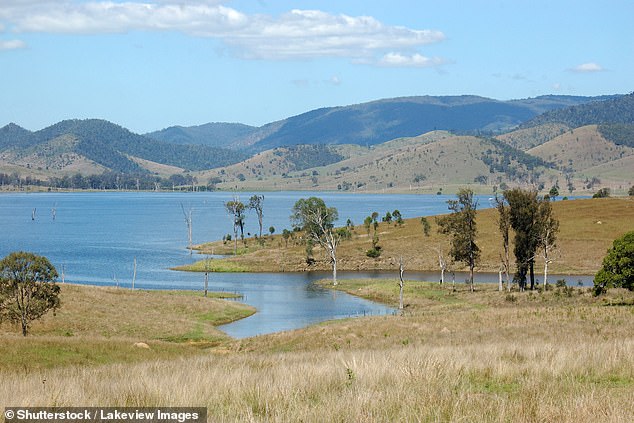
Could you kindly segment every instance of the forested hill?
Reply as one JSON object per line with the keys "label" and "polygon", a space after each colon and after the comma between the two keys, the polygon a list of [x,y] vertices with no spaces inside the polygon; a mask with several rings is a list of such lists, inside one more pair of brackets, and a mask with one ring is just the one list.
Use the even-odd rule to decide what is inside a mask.
{"label": "forested hill", "polygon": [[368,146],[379,144],[400,137],[409,137],[435,130],[445,130],[462,133],[496,133],[511,129],[543,112],[592,101],[591,97],[547,96],[521,100],[501,101],[482,97],[465,95],[440,97],[428,96],[385,99],[351,106],[316,109],[260,128],[261,136],[256,132],[249,137],[255,142],[251,150],[261,151],[271,148],[300,144],[354,144]]}
{"label": "forested hill", "polygon": [[235,149],[239,148],[244,146],[244,139],[257,130],[257,127],[236,123],[208,123],[202,125],[186,127],[180,126],[173,126],[157,131],[145,134],[148,137],[157,140],[177,144],[195,144]]}
{"label": "forested hill", "polygon": [[630,94],[608,99],[607,100],[590,102],[544,113],[522,124],[519,128],[529,128],[547,124],[557,123],[566,125],[571,128],[577,128],[583,126],[597,124],[634,124],[634,92]]}
{"label": "forested hill", "polygon": [[123,127],[104,120],[89,119],[87,120],[66,120],[36,132],[20,131],[16,125],[8,125],[0,130],[0,145],[4,149],[10,148],[14,151],[42,147],[54,140],[69,139],[73,141],[66,144],[68,150],[64,153],[75,153],[111,170],[124,173],[145,172],[131,157],[138,158],[190,170],[198,170],[235,163],[246,158],[245,154],[221,148],[190,145],[185,146],[160,142],[131,132]]}

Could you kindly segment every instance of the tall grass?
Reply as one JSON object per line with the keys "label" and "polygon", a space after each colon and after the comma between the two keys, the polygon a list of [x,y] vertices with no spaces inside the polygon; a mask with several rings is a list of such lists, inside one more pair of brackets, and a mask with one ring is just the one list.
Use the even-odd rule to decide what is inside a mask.
{"label": "tall grass", "polygon": [[[201,355],[166,360],[145,350],[145,362],[42,369],[28,368],[5,368],[0,371],[0,406],[203,406],[208,408],[210,421],[241,421],[368,422],[407,421],[440,422],[634,422],[634,337],[634,294],[624,291],[611,291],[607,298],[593,298],[586,289],[574,289],[571,296],[559,291],[515,293],[516,301],[506,301],[506,293],[496,293],[493,286],[485,286],[472,295],[463,286],[456,292],[439,289],[437,285],[408,283],[409,305],[404,316],[379,316],[328,322],[299,330],[235,341]],[[382,290],[396,284],[388,281],[368,289]],[[341,283],[358,290],[363,282]]]}
{"label": "tall grass", "polygon": [[634,341],[623,342],[601,341],[564,343],[560,345],[540,342],[509,343],[503,342],[438,347],[421,345],[380,350],[332,351],[316,354],[308,352],[277,354],[250,353],[226,356],[212,355],[168,362],[157,361],[131,365],[113,365],[97,368],[69,368],[24,374],[1,374],[0,407],[9,405],[36,406],[111,405],[136,407],[147,406],[207,406],[211,421],[301,421],[320,422],[343,421],[407,421],[550,422],[633,421],[634,405],[631,400],[634,389]]}

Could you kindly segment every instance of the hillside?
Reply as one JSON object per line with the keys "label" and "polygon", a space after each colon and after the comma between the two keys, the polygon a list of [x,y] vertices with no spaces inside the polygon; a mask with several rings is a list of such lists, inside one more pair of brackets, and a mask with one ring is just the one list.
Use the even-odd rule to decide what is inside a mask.
{"label": "hillside", "polygon": [[[12,123],[0,129],[0,175],[21,175],[22,183],[35,178],[41,186],[60,178],[112,173],[107,179],[116,180],[118,175],[134,176],[133,186],[151,188],[204,185],[206,189],[306,189],[437,192],[443,188],[452,190],[459,185],[474,184],[487,193],[502,184],[512,185],[531,183],[541,187],[567,185],[569,189],[592,189],[599,183],[620,190],[632,183],[627,160],[608,167],[609,162],[627,157],[633,145],[634,125],[629,122],[634,94],[623,96],[592,97],[546,96],[523,100],[501,101],[475,96],[434,97],[430,96],[386,99],[356,105],[318,109],[256,128],[243,124],[213,123],[191,127],[172,127],[143,136],[104,120],[66,120],[33,133]],[[106,187],[112,184],[93,183],[54,183],[55,187]],[[509,128],[514,129],[492,139],[476,138],[475,134],[497,132]],[[575,124],[584,120],[596,120],[594,129],[573,129]],[[605,116],[612,116],[610,123],[601,123]]]}
{"label": "hillside", "polygon": [[599,133],[597,125],[590,125],[570,130],[541,145],[528,150],[527,152],[544,160],[555,163],[559,169],[577,172],[629,156],[634,155],[634,148],[623,145],[617,145],[607,140]]}
{"label": "hillside", "polygon": [[593,98],[575,97],[543,97],[505,102],[476,96],[451,96],[441,97],[423,96],[397,98],[381,100],[356,105],[318,109],[265,126],[249,136],[253,143],[252,150],[259,151],[286,145],[323,143],[324,144],[356,144],[364,146],[376,145],[400,137],[411,137],[439,129],[455,132],[501,132],[512,128],[546,110],[551,110],[589,101]]}
{"label": "hillside", "polygon": [[549,123],[556,123],[563,124],[571,128],[575,128],[595,124],[609,124],[613,123],[624,124],[634,124],[634,93],[601,101],[594,101],[587,103],[552,111],[546,112],[520,125],[520,128],[528,128],[543,125]]}
{"label": "hillside", "polygon": [[[558,252],[550,267],[551,273],[594,274],[599,268],[606,251],[612,244],[613,240],[631,229],[634,221],[634,198],[607,198],[559,201],[552,202],[554,214],[561,223],[557,241]],[[372,231],[368,232],[361,222],[357,222],[351,239],[342,242],[338,249],[338,270],[398,270],[398,256],[403,256],[408,271],[438,271],[438,248],[448,255],[449,245],[447,237],[439,233],[435,218],[428,217],[431,228],[429,237],[424,235],[419,217],[404,216],[405,222],[402,226],[380,222],[377,232],[381,253],[380,258],[368,258],[365,253],[371,247]],[[267,245],[263,249],[252,240],[248,240],[248,247],[243,254],[213,261],[215,268],[238,268],[244,271],[258,271],[265,272],[288,271],[330,270],[330,263],[323,250],[316,248],[314,256],[317,261],[314,265],[307,265],[305,247],[298,236],[286,243],[280,235],[267,238]],[[477,271],[497,273],[500,265],[501,241],[497,226],[498,213],[494,208],[478,210],[477,217],[478,236],[476,241],[482,252]],[[199,246],[202,254],[213,251],[217,254],[226,250],[230,255],[232,246],[224,246],[221,240]],[[535,268],[538,273],[543,269],[543,259],[537,257]],[[338,226],[345,226],[346,216],[339,216]],[[455,264],[454,270],[465,270],[461,264]],[[377,210],[381,217],[388,210]],[[398,209],[398,204],[394,204],[394,209]]]}
{"label": "hillside", "polygon": [[450,185],[461,185],[470,184],[493,185],[502,183],[515,184],[528,182],[545,173],[551,172],[549,165],[540,159],[508,146],[500,141],[469,136],[457,136],[444,131],[435,131],[417,137],[401,138],[369,148],[350,145],[344,145],[335,147],[342,159],[332,163],[312,168],[298,168],[288,163],[286,149],[270,150],[259,154],[246,162],[200,174],[198,179],[215,178],[221,189],[264,189],[268,187],[287,190],[300,189],[355,191],[406,191],[411,190],[436,191]]}
{"label": "hillside", "polygon": [[154,140],[135,134],[124,128],[104,120],[92,119],[88,120],[66,120],[36,132],[25,131],[14,125],[9,125],[1,129],[0,145],[4,146],[0,152],[3,163],[32,168],[73,171],[80,171],[87,174],[100,173],[105,169],[123,173],[144,173],[149,171],[142,166],[144,160],[185,169],[197,170],[234,163],[246,158],[245,154],[215,147],[170,144]]}
{"label": "hillside", "polygon": [[186,127],[180,126],[173,126],[157,131],[145,134],[148,138],[174,144],[195,144],[233,149],[239,149],[245,147],[245,143],[249,135],[256,131],[257,127],[236,123],[208,123],[203,125]]}

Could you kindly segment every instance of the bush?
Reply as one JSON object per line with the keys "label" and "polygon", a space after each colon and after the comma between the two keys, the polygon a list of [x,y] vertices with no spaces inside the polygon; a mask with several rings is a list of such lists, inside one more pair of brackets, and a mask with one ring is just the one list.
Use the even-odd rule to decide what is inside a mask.
{"label": "bush", "polygon": [[373,248],[369,250],[366,251],[366,256],[372,258],[378,258],[381,254],[380,247],[376,247],[378,248]]}
{"label": "bush", "polygon": [[627,233],[620,238],[616,239],[603,260],[602,266],[595,276],[594,281],[594,289],[595,295],[602,294],[612,287],[622,287],[634,292],[634,230]]}

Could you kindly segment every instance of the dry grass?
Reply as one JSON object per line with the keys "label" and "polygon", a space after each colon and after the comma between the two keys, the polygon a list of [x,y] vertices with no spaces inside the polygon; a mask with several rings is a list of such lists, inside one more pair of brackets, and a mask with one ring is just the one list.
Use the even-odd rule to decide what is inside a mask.
{"label": "dry grass", "polygon": [[[201,348],[219,344],[230,338],[215,327],[252,314],[256,310],[242,304],[210,297],[204,298],[201,293],[181,291],[133,291],[125,289],[94,287],[64,284],[61,291],[61,307],[54,316],[51,312],[32,324],[28,337],[22,337],[16,327],[6,324],[0,325],[0,370],[15,367],[26,369],[63,365],[96,364],[125,361],[135,361],[161,357],[173,357],[183,354],[194,353]],[[151,351],[134,348],[134,342],[144,342],[150,345]]]}
{"label": "dry grass", "polygon": [[[634,228],[634,200],[627,198],[609,198],[569,201],[557,201],[553,204],[555,216],[560,220],[559,248],[554,261],[550,267],[550,273],[593,274],[598,270],[605,254],[615,238]],[[368,235],[364,227],[358,221],[351,240],[343,242],[338,251],[340,270],[371,270],[375,269],[396,270],[399,256],[403,256],[407,270],[438,270],[438,258],[436,249],[442,248],[446,255],[449,250],[447,238],[438,233],[434,218],[430,217],[431,230],[429,238],[424,236],[419,218],[406,219],[404,226],[381,223],[378,230],[382,252],[381,257],[374,259],[366,257],[365,253],[371,246],[372,232]],[[306,265],[304,247],[291,241],[287,248],[280,235],[267,237],[266,246],[261,247],[253,239],[247,240],[247,249],[240,256],[222,260],[212,260],[218,269],[239,269],[243,271],[287,271],[330,270],[330,263],[319,248],[315,248],[316,265]],[[482,252],[482,259],[477,270],[497,272],[500,267],[501,242],[497,226],[497,213],[494,209],[480,210],[477,217],[478,233],[477,242]],[[221,252],[232,253],[220,241],[200,246],[203,252]],[[540,274],[543,265],[538,256],[535,271]],[[460,264],[455,264],[456,270],[463,270]],[[378,210],[381,215],[387,210]]]}
{"label": "dry grass", "polygon": [[[634,420],[634,404],[631,400],[634,389],[634,313],[632,292],[612,291],[606,299],[590,297],[585,290],[572,289],[570,298],[564,292],[514,293],[516,301],[506,301],[506,295],[485,287],[471,295],[462,287],[456,292],[421,283],[421,288],[407,292],[410,305],[405,316],[387,316],[331,322],[301,330],[239,341],[215,354],[173,360],[94,367],[71,367],[33,371],[0,370],[0,407],[8,405],[157,406],[207,406],[210,421],[303,421],[308,422],[341,421],[368,422],[406,421],[505,422],[626,422]],[[395,281],[384,281],[368,291],[390,290]],[[351,282],[348,288],[357,289],[367,284],[363,282]],[[449,302],[444,295],[456,297]]]}

